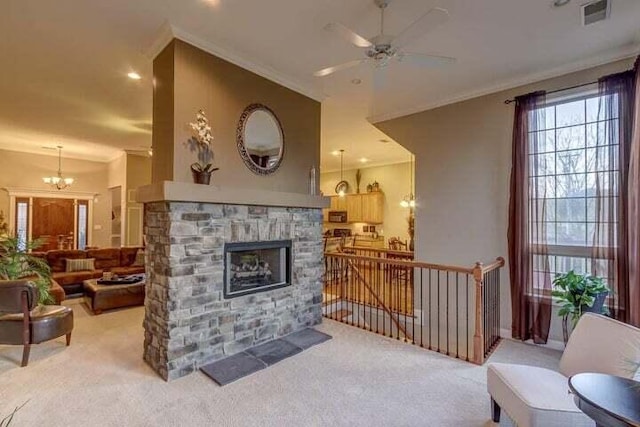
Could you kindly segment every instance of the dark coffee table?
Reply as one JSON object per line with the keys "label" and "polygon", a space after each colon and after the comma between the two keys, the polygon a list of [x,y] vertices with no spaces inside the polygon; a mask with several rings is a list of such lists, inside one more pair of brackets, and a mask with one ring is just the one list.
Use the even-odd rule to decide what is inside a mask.
{"label": "dark coffee table", "polygon": [[640,427],[640,382],[625,378],[605,374],[583,373],[572,376],[569,380],[569,386],[574,395],[575,402],[579,409],[595,421],[597,427]]}
{"label": "dark coffee table", "polygon": [[98,284],[96,279],[92,279],[83,281],[85,303],[96,315],[101,314],[103,310],[119,308],[130,306],[144,305],[145,296],[145,283],[144,279],[138,283],[126,284],[102,285]]}

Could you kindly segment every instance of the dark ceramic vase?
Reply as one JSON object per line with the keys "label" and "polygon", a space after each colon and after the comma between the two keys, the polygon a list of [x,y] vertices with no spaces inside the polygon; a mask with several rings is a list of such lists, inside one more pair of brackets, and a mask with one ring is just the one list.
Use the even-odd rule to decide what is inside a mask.
{"label": "dark ceramic vase", "polygon": [[207,172],[199,171],[192,166],[191,165],[191,169],[194,183],[199,184],[209,185],[210,184],[210,180],[212,173],[211,171]]}

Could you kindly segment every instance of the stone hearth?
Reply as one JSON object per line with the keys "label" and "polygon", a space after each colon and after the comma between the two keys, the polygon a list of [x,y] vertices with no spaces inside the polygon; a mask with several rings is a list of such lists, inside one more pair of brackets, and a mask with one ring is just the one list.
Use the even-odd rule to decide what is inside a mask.
{"label": "stone hearth", "polygon": [[[139,199],[145,203],[147,254],[147,277],[144,327],[145,331],[144,360],[166,380],[182,377],[214,361],[321,322],[322,261],[323,257],[321,207],[326,203],[318,197],[307,207],[258,206],[204,202],[152,201],[157,198],[143,192]],[[291,285],[258,293],[225,299],[223,294],[224,284],[224,243],[291,240]]]}

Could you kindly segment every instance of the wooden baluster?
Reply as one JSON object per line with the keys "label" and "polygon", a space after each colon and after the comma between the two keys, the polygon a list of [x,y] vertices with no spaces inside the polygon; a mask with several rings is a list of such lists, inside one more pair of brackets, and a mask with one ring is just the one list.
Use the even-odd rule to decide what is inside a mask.
{"label": "wooden baluster", "polygon": [[473,275],[475,282],[476,295],[475,296],[475,326],[474,341],[473,362],[481,366],[484,362],[484,352],[483,311],[483,265],[481,262],[477,262],[473,270]]}

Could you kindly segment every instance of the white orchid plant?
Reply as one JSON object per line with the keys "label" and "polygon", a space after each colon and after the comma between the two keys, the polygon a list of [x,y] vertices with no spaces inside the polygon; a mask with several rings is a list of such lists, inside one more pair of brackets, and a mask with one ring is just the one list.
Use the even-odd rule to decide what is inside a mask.
{"label": "white orchid plant", "polygon": [[190,167],[197,172],[214,172],[220,168],[213,168],[212,162],[214,157],[212,146],[213,138],[208,120],[203,110],[199,110],[196,115],[196,123],[188,123],[193,133],[187,144],[191,152],[196,152],[197,154],[198,162],[193,163]]}

